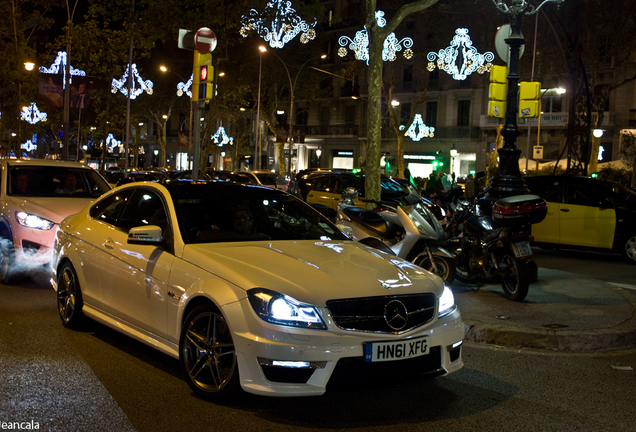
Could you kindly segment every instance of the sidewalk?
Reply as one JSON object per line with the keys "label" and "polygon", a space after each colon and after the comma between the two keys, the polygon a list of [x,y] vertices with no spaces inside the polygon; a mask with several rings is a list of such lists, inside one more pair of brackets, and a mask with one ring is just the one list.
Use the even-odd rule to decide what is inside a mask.
{"label": "sidewalk", "polygon": [[592,351],[618,349],[636,346],[636,290],[618,286],[593,279],[586,279],[574,274],[558,270],[539,268],[538,282],[530,285],[529,294],[522,303],[506,300],[501,285],[476,285],[464,284],[456,280],[452,284],[455,299],[466,325],[466,340],[512,348],[522,348],[564,351]]}

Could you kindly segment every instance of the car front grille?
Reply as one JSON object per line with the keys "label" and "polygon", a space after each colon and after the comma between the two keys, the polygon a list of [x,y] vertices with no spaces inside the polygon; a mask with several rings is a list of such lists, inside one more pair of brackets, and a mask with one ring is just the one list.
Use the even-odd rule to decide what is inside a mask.
{"label": "car front grille", "polygon": [[340,328],[347,330],[398,334],[426,324],[432,320],[435,312],[436,298],[433,293],[392,296],[384,296],[361,298],[331,300],[327,302],[327,307],[336,325]]}

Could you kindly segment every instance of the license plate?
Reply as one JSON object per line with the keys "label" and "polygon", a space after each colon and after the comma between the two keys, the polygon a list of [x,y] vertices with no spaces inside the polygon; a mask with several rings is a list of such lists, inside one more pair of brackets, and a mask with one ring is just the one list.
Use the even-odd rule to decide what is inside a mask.
{"label": "license plate", "polygon": [[389,342],[376,342],[364,344],[364,356],[365,362],[375,362],[401,360],[425,355],[429,353],[429,349],[427,337],[422,337],[418,338]]}
{"label": "license plate", "polygon": [[513,251],[516,257],[519,258],[530,256],[532,255],[532,253],[529,242],[527,241],[523,241],[525,242],[512,243]]}

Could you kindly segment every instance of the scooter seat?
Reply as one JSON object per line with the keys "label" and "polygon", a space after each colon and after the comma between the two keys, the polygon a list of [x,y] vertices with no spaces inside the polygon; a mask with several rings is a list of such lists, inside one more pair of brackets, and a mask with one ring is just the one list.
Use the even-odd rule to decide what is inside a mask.
{"label": "scooter seat", "polygon": [[352,219],[353,222],[361,225],[365,228],[372,231],[377,235],[383,238],[395,238],[397,235],[397,231],[395,225],[375,212],[355,207],[349,207],[344,210],[345,214]]}

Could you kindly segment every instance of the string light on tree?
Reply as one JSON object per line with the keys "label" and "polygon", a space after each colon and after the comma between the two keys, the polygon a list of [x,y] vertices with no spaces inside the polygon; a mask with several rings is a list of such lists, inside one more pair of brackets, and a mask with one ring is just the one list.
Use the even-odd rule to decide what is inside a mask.
{"label": "string light on tree", "polygon": [[233,145],[233,138],[228,136],[225,131],[224,127],[221,126],[214,135],[211,136],[211,138],[216,145],[217,143],[217,146],[221,147],[228,144],[229,142],[229,145]]}
{"label": "string light on tree", "polygon": [[[443,70],[449,74],[456,80],[464,80],[475,71],[481,74],[490,70],[491,63],[494,59],[494,55],[491,51],[481,55],[473,45],[466,28],[459,28],[455,30],[456,35],[453,38],[450,46],[437,52],[429,52],[427,58],[429,62],[427,69],[432,72],[435,68],[436,64],[439,69]],[[461,67],[458,67],[457,61],[461,52]]]}
{"label": "string light on tree", "polygon": [[[134,99],[145,91],[150,96],[153,92],[153,88],[154,84],[149,80],[143,80],[139,74],[135,63],[131,65],[133,79],[131,80],[132,84],[132,87],[130,95],[130,99]],[[128,95],[128,91],[127,84],[128,80],[129,68],[127,67],[125,72],[120,80],[113,79],[111,92],[116,94],[118,90],[127,97]],[[135,85],[138,84],[138,87]]]}
{"label": "string light on tree", "polygon": [[[420,114],[416,114],[412,123],[405,133],[405,137],[406,136],[410,137],[413,141],[419,141],[424,137],[430,138],[434,137],[435,128],[433,127],[426,126],[423,122],[422,116]],[[400,130],[404,130],[404,125],[400,126]]]}
{"label": "string light on tree", "polygon": [[22,108],[21,119],[31,124],[35,124],[41,121],[47,121],[47,114],[39,111],[37,106],[33,101],[27,108],[26,106]]}
{"label": "string light on tree", "polygon": [[121,141],[116,140],[114,137],[112,133],[110,133],[107,137],[106,142],[106,146],[108,150],[109,154],[113,152],[115,147],[117,147],[121,146]]}
{"label": "string light on tree", "polygon": [[[353,40],[347,36],[340,36],[339,43],[341,47],[338,51],[339,57],[345,57],[348,53],[347,47],[354,52],[355,59],[365,61],[368,65],[369,55],[369,41],[366,25],[363,30],[357,31]],[[383,48],[382,55],[383,61],[395,61],[397,57],[396,53],[400,51],[404,48],[403,56],[407,59],[413,58],[413,52],[411,48],[413,45],[413,39],[406,37],[399,41],[393,32],[388,35],[383,44]],[[386,24],[383,11],[376,11],[375,16],[377,24],[383,28]]]}
{"label": "string light on tree", "polygon": [[[61,68],[63,75],[63,89],[66,85],[66,67],[67,53],[64,51],[58,51],[57,57],[52,65],[48,68],[41,66],[39,69],[40,72],[48,74],[58,74]],[[70,72],[71,78],[74,74],[76,76],[86,76],[85,71],[77,69],[70,65]],[[72,78],[68,81],[72,83]]]}
{"label": "string light on tree", "polygon": [[[269,1],[262,14],[255,9],[251,9],[248,16],[242,16],[241,22],[242,26],[240,33],[243,37],[247,37],[250,33],[255,32],[265,40],[273,48],[283,48],[285,44],[292,40],[301,32],[300,42],[305,44],[314,39],[316,35],[314,28],[316,24],[316,19],[311,23],[305,22],[296,12],[292,5],[291,1],[281,0]],[[271,22],[271,28],[267,26]]]}

